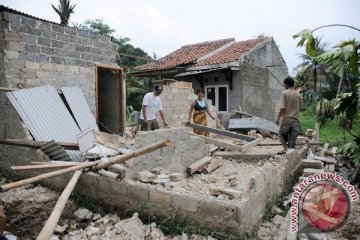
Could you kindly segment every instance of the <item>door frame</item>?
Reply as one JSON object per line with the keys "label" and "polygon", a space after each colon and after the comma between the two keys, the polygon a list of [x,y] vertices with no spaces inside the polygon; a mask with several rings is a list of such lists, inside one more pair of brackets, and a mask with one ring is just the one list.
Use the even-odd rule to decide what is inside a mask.
{"label": "door frame", "polygon": [[119,66],[100,64],[95,64],[95,76],[96,98],[96,120],[98,127],[99,125],[99,85],[98,70],[99,68],[103,68],[113,70],[118,70],[119,86],[119,129],[121,133],[125,133],[126,129],[125,123],[126,119],[126,114],[125,110],[126,106],[126,92],[125,77],[123,72],[123,68],[119,67]]}
{"label": "door frame", "polygon": [[[219,113],[227,113],[229,109],[229,85],[227,84],[221,84],[219,85],[206,85],[204,91],[205,89],[205,97],[207,100],[207,89],[210,88],[215,88],[215,110]],[[219,105],[219,87],[226,87],[226,102],[227,106],[226,111],[219,111],[218,107]]]}

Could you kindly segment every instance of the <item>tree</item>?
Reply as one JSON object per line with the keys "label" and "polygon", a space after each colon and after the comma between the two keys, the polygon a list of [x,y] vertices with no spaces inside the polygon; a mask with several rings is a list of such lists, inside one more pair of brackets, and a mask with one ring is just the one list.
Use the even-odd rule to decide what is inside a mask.
{"label": "tree", "polygon": [[57,8],[52,4],[51,3],[52,7],[55,11],[60,17],[61,22],[59,23],[62,25],[68,25],[70,17],[71,14],[74,13],[74,9],[76,6],[76,4],[70,4],[70,0],[59,0],[59,3]]}
{"label": "tree", "polygon": [[[360,164],[360,132],[352,133],[352,127],[357,119],[359,108],[359,102],[360,82],[359,78],[360,48],[360,43],[354,39],[348,41],[344,41],[334,46],[332,50],[326,52],[313,58],[319,62],[326,65],[330,71],[340,77],[334,110],[338,118],[339,127],[354,137],[353,141],[342,146],[337,152],[341,155],[347,157],[352,160],[356,164]],[[312,30],[313,31],[306,29],[293,36],[295,38],[299,37],[301,38],[297,46],[306,46],[306,53],[314,54],[315,50],[313,32],[319,28]],[[355,79],[356,83],[355,87],[349,89],[350,91],[343,94],[345,79],[349,77],[349,76]],[[360,29],[345,25],[335,24],[337,25],[328,25],[322,27],[337,26],[342,26],[349,27],[358,31],[360,31]],[[360,172],[360,168],[358,168],[358,173]]]}
{"label": "tree", "polygon": [[109,26],[102,21],[104,20],[100,19],[93,20],[87,19],[89,20],[85,20],[83,24],[80,24],[76,23],[72,26],[78,29],[86,30],[97,34],[112,36],[112,34],[116,31],[113,29],[109,27],[111,26]]}
{"label": "tree", "polygon": [[314,93],[315,95],[317,92],[317,87],[318,73],[319,71],[325,74],[325,70],[323,66],[319,64],[320,63],[316,60],[316,56],[318,56],[324,53],[327,43],[325,43],[321,42],[321,38],[315,37],[312,43],[312,47],[314,48],[314,51],[310,51],[305,54],[300,54],[299,58],[303,59],[302,60],[302,63],[297,66],[296,69],[300,68],[304,75],[307,74],[311,73],[312,74]]}

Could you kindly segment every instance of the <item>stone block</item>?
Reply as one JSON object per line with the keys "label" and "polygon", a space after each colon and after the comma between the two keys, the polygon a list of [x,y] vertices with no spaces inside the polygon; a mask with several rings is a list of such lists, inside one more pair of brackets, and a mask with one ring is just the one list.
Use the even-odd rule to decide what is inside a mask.
{"label": "stone block", "polygon": [[19,53],[18,51],[8,50],[4,50],[6,58],[9,59],[18,59],[19,57]]}
{"label": "stone block", "polygon": [[56,35],[56,39],[60,41],[69,42],[70,38],[70,36],[68,35],[66,35],[59,33]]}
{"label": "stone block", "polygon": [[317,160],[303,159],[301,161],[301,165],[306,168],[312,168],[321,169],[325,166],[323,166],[323,162]]}
{"label": "stone block", "polygon": [[29,27],[34,27],[35,29],[36,25],[36,20],[33,18],[22,16],[21,17],[21,24],[22,24]]}
{"label": "stone block", "polygon": [[322,169],[306,168],[305,167],[303,174],[304,177],[307,177],[317,173],[321,173],[325,171]]}
{"label": "stone block", "polygon": [[19,42],[21,38],[19,33],[9,31],[5,29],[4,30],[4,37],[3,37],[5,41],[10,41]]}
{"label": "stone block", "polygon": [[232,211],[231,209],[229,213],[229,210],[224,202],[213,198],[204,198],[200,200],[199,205],[199,214],[204,217],[206,218],[217,219],[221,221],[223,219],[228,218],[230,214],[233,215]]}
{"label": "stone block", "polygon": [[35,53],[36,61],[43,63],[49,62],[50,58],[50,56],[40,53]]}
{"label": "stone block", "polygon": [[171,205],[171,198],[169,194],[169,193],[157,191],[159,190],[151,190],[149,194],[149,198],[150,202],[161,206],[168,207]]}
{"label": "stone block", "polygon": [[64,33],[64,26],[63,26],[56,24],[52,24],[51,27],[52,31],[59,33]]}
{"label": "stone block", "polygon": [[41,45],[49,47],[51,42],[50,43],[50,39],[42,37],[38,37],[37,40],[38,45]]}
{"label": "stone block", "polygon": [[178,208],[185,211],[193,212],[193,213],[197,212],[199,201],[197,197],[195,197],[177,193],[172,193],[171,196],[171,206],[176,209]]}
{"label": "stone block", "polygon": [[89,34],[91,34],[87,31],[79,30],[78,31],[77,35],[80,37],[85,38],[89,38]]}
{"label": "stone block", "polygon": [[54,55],[55,50],[53,48],[45,47],[41,47],[40,52],[47,55]]}
{"label": "stone block", "polygon": [[34,27],[29,27],[28,25],[27,31],[28,33],[36,36],[42,35],[42,31],[41,30]]}
{"label": "stone block", "polygon": [[133,184],[129,184],[129,197],[130,201],[134,201],[141,202],[145,203],[149,201],[149,191],[150,191],[149,187],[138,185],[135,183],[131,183]]}
{"label": "stone block", "polygon": [[40,64],[36,62],[26,62],[25,65],[26,68],[33,69],[37,70],[40,69]]}
{"label": "stone block", "polygon": [[24,51],[25,49],[25,44],[23,43],[11,41],[10,40],[7,44],[7,49],[15,51]]}
{"label": "stone block", "polygon": [[52,39],[56,39],[56,32],[52,31],[43,31],[43,37],[45,38]]}
{"label": "stone block", "polygon": [[56,48],[58,48],[63,49],[65,42],[56,40],[51,40],[51,47]]}

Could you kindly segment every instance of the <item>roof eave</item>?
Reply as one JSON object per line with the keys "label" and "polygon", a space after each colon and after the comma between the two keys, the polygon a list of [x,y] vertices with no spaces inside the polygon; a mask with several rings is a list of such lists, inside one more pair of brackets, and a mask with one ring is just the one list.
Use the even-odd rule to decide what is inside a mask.
{"label": "roof eave", "polygon": [[184,71],[184,68],[176,67],[175,68],[161,69],[157,70],[153,70],[137,71],[131,73],[132,76],[137,77],[143,77],[156,76],[161,75],[176,74]]}
{"label": "roof eave", "polygon": [[195,66],[186,68],[186,71],[206,70],[209,69],[222,69],[226,68],[239,67],[240,65],[240,60],[238,60],[236,61],[229,62],[227,63],[215,64],[209,65]]}

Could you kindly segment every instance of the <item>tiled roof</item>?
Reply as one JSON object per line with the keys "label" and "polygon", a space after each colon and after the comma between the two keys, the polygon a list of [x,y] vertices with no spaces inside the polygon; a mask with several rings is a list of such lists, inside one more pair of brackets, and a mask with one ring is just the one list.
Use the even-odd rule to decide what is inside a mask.
{"label": "tiled roof", "polygon": [[[260,38],[243,41],[232,44],[229,43],[236,41],[233,37],[228,39],[225,39],[194,44],[186,45],[164,57],[154,62],[147,64],[138,66],[134,69],[139,72],[152,71],[162,70],[167,69],[178,67],[198,66],[211,65],[233,62],[239,60],[244,54],[248,52],[252,49],[257,45],[264,42],[269,38]],[[223,47],[225,48],[217,53],[216,54],[216,50]],[[209,54],[209,56],[202,59],[199,58],[206,56],[205,55]],[[226,47],[223,46],[228,44],[230,45]],[[213,51],[214,55],[210,56]]]}
{"label": "tiled roof", "polygon": [[235,40],[236,39],[230,38],[228,39],[223,39],[214,41],[210,41],[194,44],[186,45],[164,57],[154,62],[147,64],[138,66],[134,69],[137,71],[146,71],[166,69],[178,66],[186,66],[194,64],[199,58],[227,44]]}
{"label": "tiled roof", "polygon": [[220,52],[210,57],[196,63],[194,66],[198,66],[211,65],[226,63],[233,62],[239,60],[244,54],[248,52],[260,43],[261,43],[270,38],[256,38],[258,39],[254,39],[238,42],[232,45]]}

